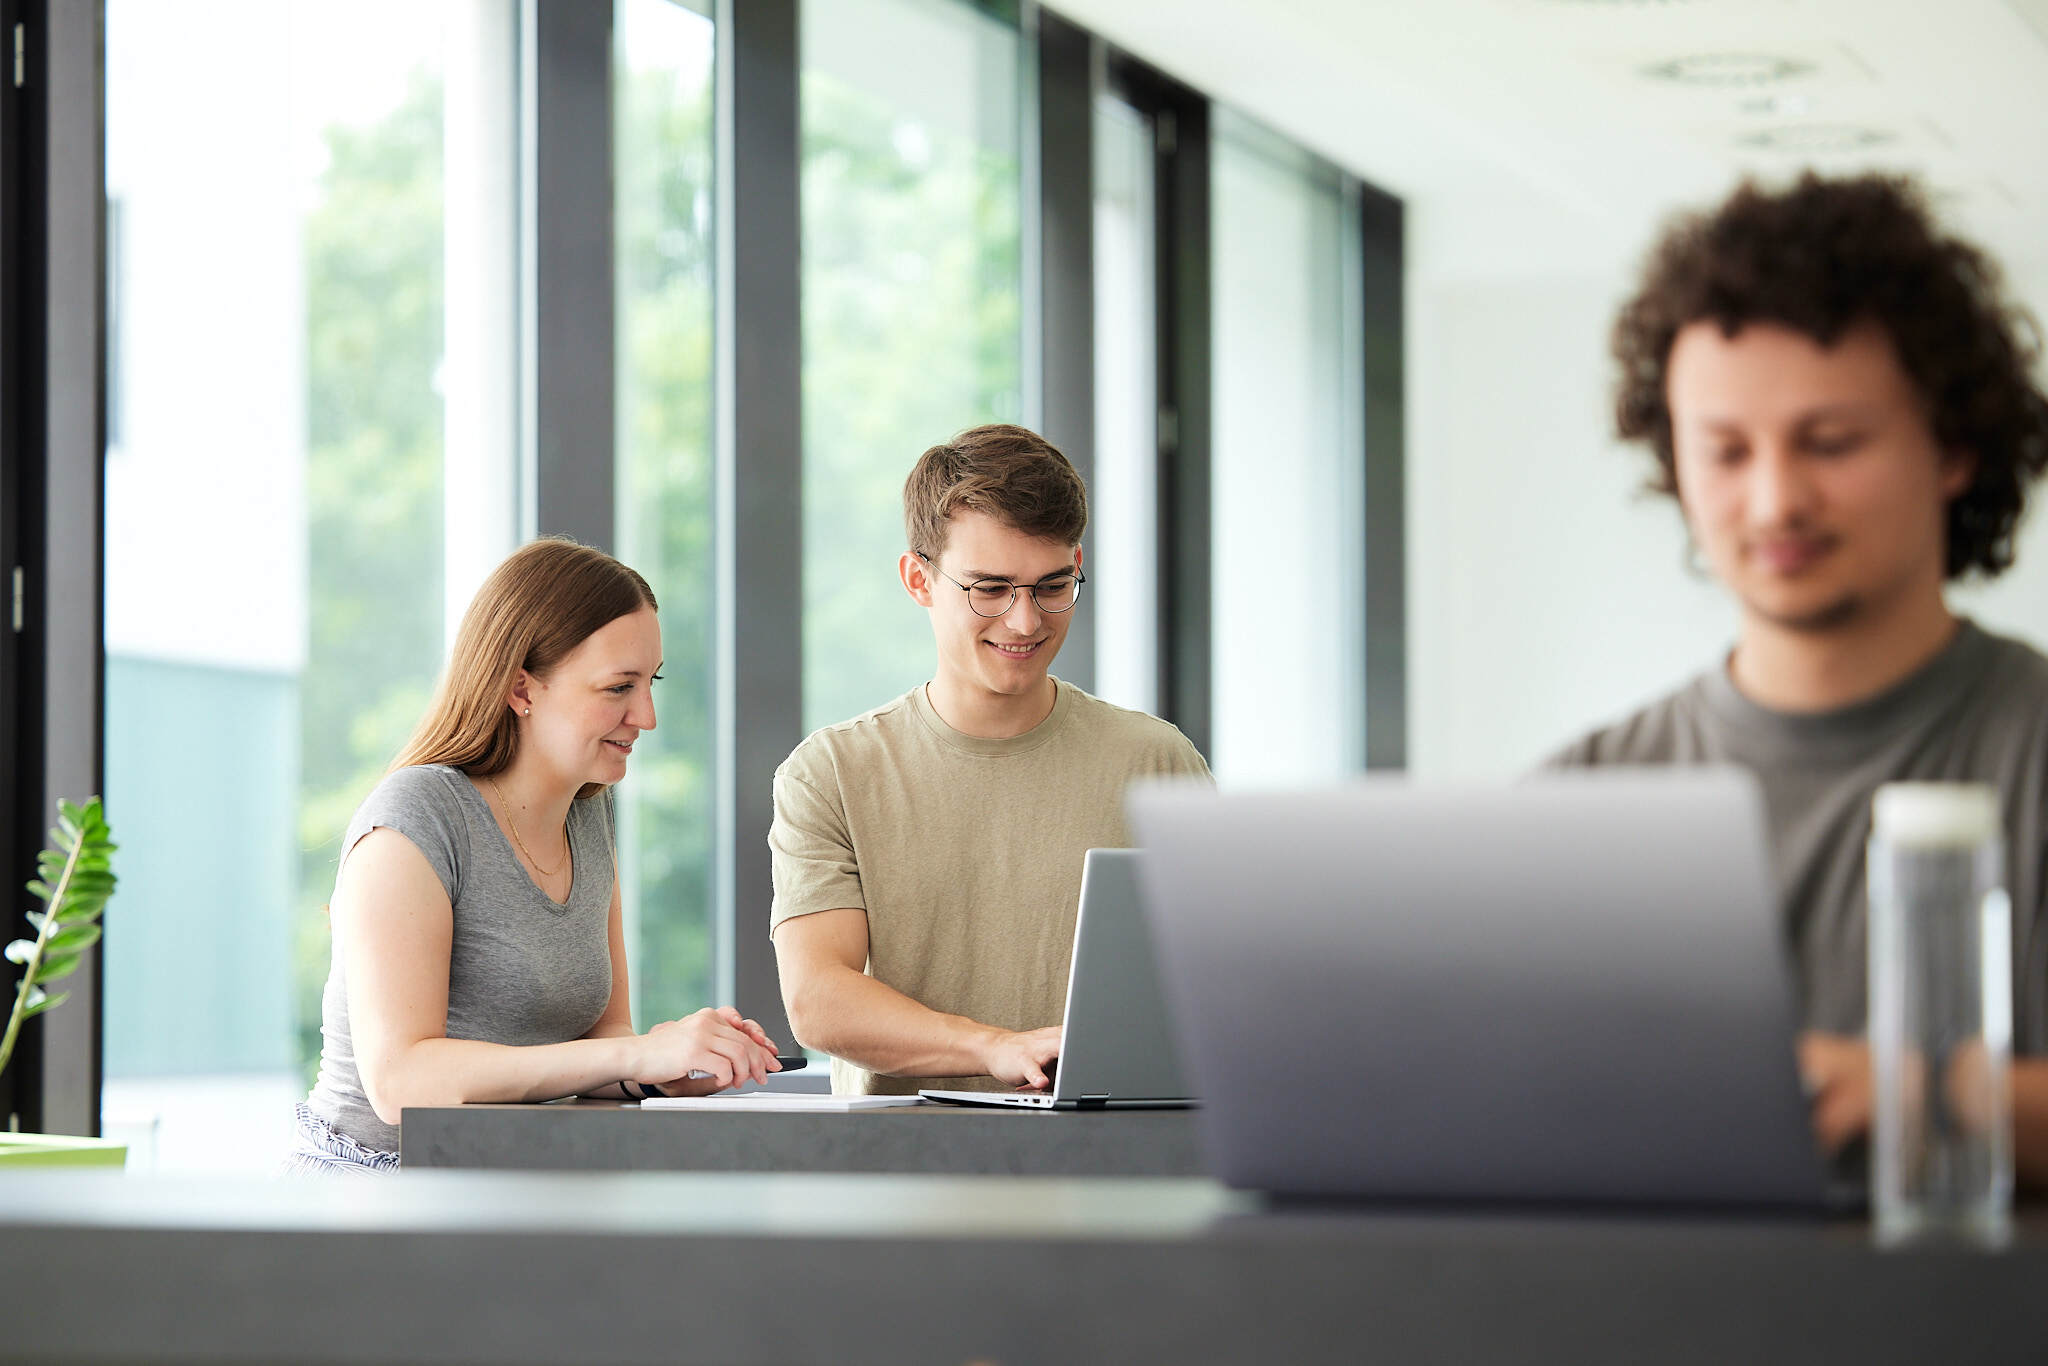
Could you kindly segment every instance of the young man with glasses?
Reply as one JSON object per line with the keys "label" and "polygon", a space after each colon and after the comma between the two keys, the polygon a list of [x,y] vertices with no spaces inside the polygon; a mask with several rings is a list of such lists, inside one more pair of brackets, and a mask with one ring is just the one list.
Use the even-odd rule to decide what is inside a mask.
{"label": "young man with glasses", "polygon": [[1557,765],[1735,763],[1758,775],[1768,811],[1786,935],[1796,958],[1805,1026],[1798,1045],[1820,1140],[1836,1151],[1864,1137],[1871,1119],[1871,1068],[1863,1035],[1866,1007],[1865,851],[1875,789],[1897,779],[1989,783],[2000,792],[2012,909],[2015,1162],[2021,1179],[2048,1185],[2048,659],[2026,643],[1987,632],[1949,609],[1946,582],[2008,569],[2029,486],[2048,468],[2048,402],[2033,375],[2037,333],[2003,294],[1996,266],[1976,249],[1940,231],[1912,185],[1885,177],[1825,179],[1809,174],[1781,192],[1745,185],[1716,210],[1678,222],[1664,237],[1614,328],[1620,436],[1652,446],[1654,488],[1675,497],[1693,542],[1740,607],[1737,641],[1725,659],[1674,693],[1571,746]]}
{"label": "young man with glasses", "polygon": [[789,1023],[802,1044],[833,1054],[836,1092],[913,1093],[922,1086],[961,1089],[1044,1088],[1056,1057],[1085,850],[1129,845],[1121,802],[1128,784],[1144,777],[1208,777],[1203,758],[1171,724],[1103,702],[1048,672],[1073,623],[1084,578],[1080,545],[1087,518],[1087,491],[1068,460],[1039,435],[1001,423],[972,429],[923,453],[904,486],[907,549],[897,564],[904,591],[929,614],[938,654],[932,680],[862,716],[811,734],[776,772],[772,846],[775,892],[772,929]]}

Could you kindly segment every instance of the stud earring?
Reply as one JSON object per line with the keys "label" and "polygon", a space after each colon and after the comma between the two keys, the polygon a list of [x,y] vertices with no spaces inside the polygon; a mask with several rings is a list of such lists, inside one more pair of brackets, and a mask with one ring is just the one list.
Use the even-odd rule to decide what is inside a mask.
{"label": "stud earring", "polygon": [[530,706],[522,712],[522,715],[530,716],[531,712]]}

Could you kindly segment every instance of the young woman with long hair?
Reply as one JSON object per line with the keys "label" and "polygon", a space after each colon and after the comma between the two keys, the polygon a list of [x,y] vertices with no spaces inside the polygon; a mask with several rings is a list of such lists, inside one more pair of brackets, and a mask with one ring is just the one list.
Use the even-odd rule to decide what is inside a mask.
{"label": "young woman with long hair", "polygon": [[731,1007],[709,1008],[636,1034],[631,1023],[610,788],[623,777],[636,739],[656,724],[651,690],[662,658],[655,598],[642,576],[601,551],[551,538],[523,546],[493,572],[468,607],[433,704],[388,774],[358,810],[345,836],[330,908],[334,947],[323,1002],[323,1050],[318,1080],[299,1113],[292,1169],[360,1171],[396,1168],[400,1117],[405,1107],[481,1101],[534,1101],[578,1094],[615,1097],[706,1094],[777,1071],[775,1044]]}

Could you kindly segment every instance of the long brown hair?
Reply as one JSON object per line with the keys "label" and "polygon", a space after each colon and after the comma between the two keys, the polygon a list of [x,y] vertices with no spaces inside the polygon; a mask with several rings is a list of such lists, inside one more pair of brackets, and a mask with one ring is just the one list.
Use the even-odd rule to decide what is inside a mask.
{"label": "long brown hair", "polygon": [[[506,695],[521,669],[543,680],[588,637],[613,621],[643,609],[657,609],[656,598],[642,576],[609,555],[568,538],[549,537],[530,542],[505,559],[482,584],[465,613],[431,706],[390,768],[444,763],[481,778],[505,771],[517,756],[519,740],[517,719],[506,704]],[[586,784],[577,795],[582,799],[602,790],[603,784]]]}

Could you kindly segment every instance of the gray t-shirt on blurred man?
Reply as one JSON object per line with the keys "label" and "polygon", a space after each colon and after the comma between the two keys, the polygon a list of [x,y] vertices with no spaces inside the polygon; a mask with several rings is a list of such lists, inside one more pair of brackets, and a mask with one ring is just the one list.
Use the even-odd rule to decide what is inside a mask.
{"label": "gray t-shirt on blurred man", "polygon": [[1987,633],[1965,619],[1952,643],[1916,673],[1876,698],[1834,711],[1802,715],[1769,710],[1745,698],[1719,666],[1619,723],[1594,732],[1552,758],[1546,767],[1735,763],[1755,772],[1764,791],[1782,918],[1797,964],[1806,1028],[1860,1035],[1866,1015],[1865,856],[1873,794],[1882,783],[1905,780],[1979,782],[1995,786],[2001,796],[2013,921],[2014,1049],[2021,1054],[2048,1053],[2048,785],[2048,658],[2020,642]]}

